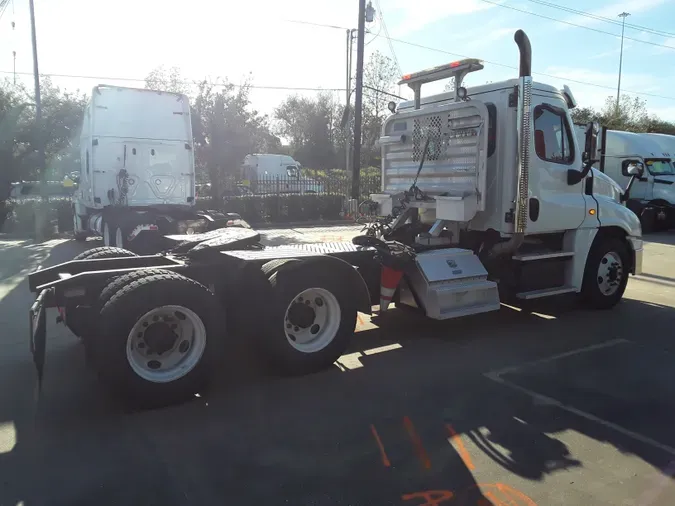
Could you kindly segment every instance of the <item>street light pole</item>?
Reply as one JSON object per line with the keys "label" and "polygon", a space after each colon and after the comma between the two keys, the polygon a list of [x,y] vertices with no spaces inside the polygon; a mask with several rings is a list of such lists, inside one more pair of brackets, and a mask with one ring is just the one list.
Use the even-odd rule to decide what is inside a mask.
{"label": "street light pole", "polygon": [[616,111],[618,115],[619,109],[620,97],[621,79],[622,67],[623,49],[624,37],[625,25],[625,21],[626,17],[630,15],[630,14],[626,12],[621,12],[618,16],[622,18],[622,27],[620,57],[618,80],[617,94],[616,103]]}
{"label": "street light pole", "polygon": [[38,158],[37,165],[40,175],[40,186],[41,202],[36,208],[36,218],[35,222],[36,228],[36,240],[41,241],[43,236],[46,206],[43,205],[46,198],[45,150],[43,133],[42,128],[42,115],[38,59],[35,16],[34,4],[34,0],[29,0],[32,42],[33,63],[35,94],[35,105],[36,109],[35,116]]}

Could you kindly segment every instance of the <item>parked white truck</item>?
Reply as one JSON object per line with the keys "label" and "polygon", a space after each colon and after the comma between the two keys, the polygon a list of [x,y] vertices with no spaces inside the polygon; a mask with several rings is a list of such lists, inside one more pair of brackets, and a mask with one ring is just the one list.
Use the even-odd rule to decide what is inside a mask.
{"label": "parked white truck", "polygon": [[[117,395],[146,407],[187,400],[205,389],[233,339],[249,339],[266,365],[285,374],[305,374],[330,366],[346,351],[356,326],[357,312],[369,313],[379,304],[380,318],[386,318],[389,303],[411,307],[430,318],[440,320],[497,310],[505,298],[533,299],[567,293],[580,295],[586,307],[608,310],[621,300],[630,274],[641,273],[643,248],[639,218],[623,205],[630,186],[624,191],[605,175],[591,168],[593,160],[581,155],[595,153],[596,125],[590,124],[582,147],[574,136],[569,110],[576,105],[570,90],[532,82],[531,53],[528,37],[520,30],[514,36],[520,50],[520,78],[468,89],[462,87],[463,76],[484,66],[477,60],[464,60],[407,76],[402,80],[415,91],[415,101],[389,117],[382,127],[382,192],[374,196],[383,214],[350,243],[319,243],[267,247],[260,244],[260,235],[253,230],[232,228],[198,235],[172,237],[177,245],[167,254],[139,257],[129,253],[101,248],[90,256],[34,272],[29,277],[29,288],[38,295],[31,309],[31,344],[38,373],[41,378],[46,350],[45,308],[58,307],[63,320],[82,340],[101,381]],[[454,76],[456,92],[421,100],[422,84]],[[627,167],[627,172],[639,177],[644,169],[638,160]]]}
{"label": "parked white truck", "polygon": [[189,100],[185,95],[160,91],[104,85],[93,87],[90,101],[85,109],[80,138],[81,159],[79,187],[74,196],[74,231],[76,239],[83,240],[90,234],[102,236],[106,246],[116,246],[143,252],[153,252],[162,248],[164,235],[174,233],[196,233],[233,224],[240,219],[239,215],[197,211],[195,207],[195,176],[193,144]]}
{"label": "parked white truck", "polygon": [[250,154],[245,157],[241,167],[241,172],[244,184],[248,186],[254,194],[259,193],[267,194],[272,193],[297,194],[313,194],[323,192],[323,186],[313,179],[303,175],[301,164],[288,155],[274,154]]}
{"label": "parked white truck", "polygon": [[[631,188],[630,197],[626,202],[627,207],[633,211],[640,218],[643,232],[648,232],[675,227],[675,168],[673,164],[675,157],[675,137],[661,134],[639,133],[611,130],[603,127],[600,132],[595,167],[623,187],[632,177],[627,171],[627,167],[637,160],[645,166],[645,172],[637,178]],[[582,126],[576,124],[577,138],[580,139],[584,135]]]}

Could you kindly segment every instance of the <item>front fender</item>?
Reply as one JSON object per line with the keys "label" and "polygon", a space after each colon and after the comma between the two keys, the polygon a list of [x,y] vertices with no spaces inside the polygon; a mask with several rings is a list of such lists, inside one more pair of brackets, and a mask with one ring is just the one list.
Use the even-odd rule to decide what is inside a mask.
{"label": "front fender", "polygon": [[600,203],[598,217],[601,228],[610,227],[617,227],[623,230],[628,236],[640,238],[642,235],[641,225],[638,216],[632,211],[626,207],[617,203],[602,199],[598,199]]}

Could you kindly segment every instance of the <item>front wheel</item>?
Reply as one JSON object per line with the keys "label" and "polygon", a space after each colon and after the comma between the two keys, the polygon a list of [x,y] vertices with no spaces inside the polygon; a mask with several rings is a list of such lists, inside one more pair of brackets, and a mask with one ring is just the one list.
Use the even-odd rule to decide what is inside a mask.
{"label": "front wheel", "polygon": [[628,249],[625,241],[612,237],[597,238],[598,240],[591,249],[587,261],[581,294],[586,304],[595,309],[609,309],[615,306],[621,299],[626,289],[630,267],[630,258]]}
{"label": "front wheel", "polygon": [[297,375],[312,373],[330,366],[345,352],[355,329],[357,313],[355,299],[348,283],[321,263],[293,262],[282,266],[270,276],[269,281],[272,287],[271,305],[269,315],[257,336],[257,344],[266,362],[274,369],[282,374]]}

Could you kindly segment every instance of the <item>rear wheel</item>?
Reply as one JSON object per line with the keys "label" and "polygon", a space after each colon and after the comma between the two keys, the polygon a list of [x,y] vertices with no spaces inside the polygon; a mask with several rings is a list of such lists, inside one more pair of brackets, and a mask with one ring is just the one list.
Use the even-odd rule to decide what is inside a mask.
{"label": "rear wheel", "polygon": [[105,246],[109,247],[113,247],[117,246],[115,239],[116,239],[113,227],[111,227],[110,223],[106,220],[103,224],[103,241]]}
{"label": "rear wheel", "polygon": [[624,240],[613,237],[601,237],[593,246],[588,255],[582,289],[582,296],[587,305],[595,309],[609,309],[615,306],[621,299],[626,289],[630,267],[630,258],[628,248]]}
{"label": "rear wheel", "polygon": [[[90,324],[87,323],[89,319],[87,313],[90,309],[70,304],[66,304],[65,309],[65,324],[73,333],[77,337],[83,339],[90,335],[92,331]],[[110,258],[133,257],[138,256],[131,252],[120,248],[110,247],[101,247],[88,250],[74,257],[73,260],[90,260]]]}
{"label": "rear wheel", "polygon": [[340,278],[325,268],[322,263],[293,262],[281,266],[269,277],[272,290],[270,313],[257,337],[257,345],[265,361],[277,371],[285,374],[302,375],[323,369],[334,363],[346,350],[355,329],[357,310],[351,287]]}
{"label": "rear wheel", "polygon": [[122,227],[117,226],[115,230],[115,245],[118,247],[123,248],[127,248],[128,246],[125,234],[124,233]]}
{"label": "rear wheel", "polygon": [[78,215],[74,213],[74,217],[73,230],[75,241],[82,242],[86,241],[88,234],[87,232],[82,230],[82,226],[81,219]]}
{"label": "rear wheel", "polygon": [[121,287],[100,310],[100,329],[92,343],[92,351],[101,381],[116,394],[125,400],[140,407],[157,407],[187,400],[208,386],[213,361],[217,356],[220,323],[217,317],[221,310],[213,293],[199,283],[176,273],[166,271],[139,278],[135,272],[115,280]]}

